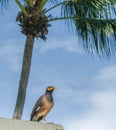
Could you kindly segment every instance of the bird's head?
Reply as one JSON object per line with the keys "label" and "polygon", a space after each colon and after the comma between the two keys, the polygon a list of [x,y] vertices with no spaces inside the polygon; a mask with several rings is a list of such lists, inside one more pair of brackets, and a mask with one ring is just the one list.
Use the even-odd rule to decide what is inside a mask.
{"label": "bird's head", "polygon": [[46,88],[46,92],[48,92],[52,93],[56,88],[53,86],[49,86]]}

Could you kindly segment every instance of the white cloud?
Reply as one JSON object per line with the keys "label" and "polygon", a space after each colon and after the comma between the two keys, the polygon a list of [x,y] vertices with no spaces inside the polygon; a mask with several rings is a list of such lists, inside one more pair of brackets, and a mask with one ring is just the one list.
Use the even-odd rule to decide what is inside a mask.
{"label": "white cloud", "polygon": [[19,46],[13,43],[16,43],[16,41],[11,39],[12,40],[6,40],[4,44],[4,46],[3,44],[0,48],[0,59],[5,62],[6,62],[7,66],[8,64],[9,66],[13,72],[14,70],[15,72],[19,70],[20,66],[20,62],[19,58],[21,53],[21,48],[19,48]]}
{"label": "white cloud", "polygon": [[111,66],[104,67],[98,71],[98,72],[93,78],[92,80],[91,78],[90,86],[93,86],[91,87],[96,88],[100,90],[101,89],[107,90],[111,90],[115,89],[116,85],[116,66],[115,65],[111,65]]}
{"label": "white cloud", "polygon": [[41,53],[45,53],[47,51],[55,49],[63,49],[70,52],[76,52],[80,54],[84,54],[84,52],[80,46],[79,45],[78,39],[77,41],[74,37],[69,37],[71,38],[63,39],[57,39],[53,38],[55,39],[50,39],[45,42],[46,43],[40,44],[37,46],[36,47],[38,50],[39,48]]}
{"label": "white cloud", "polygon": [[116,66],[114,65],[106,67],[105,67],[98,72],[98,73],[94,78],[94,79],[99,80],[111,80],[116,79]]}
{"label": "white cloud", "polygon": [[85,109],[84,113],[81,114],[81,117],[75,116],[73,120],[68,119],[68,121],[64,121],[65,123],[65,129],[70,130],[76,130],[74,129],[81,130],[115,130],[116,126],[116,122],[115,124],[116,118],[116,111],[115,113],[116,107],[116,90],[112,91],[100,91],[93,94],[89,100],[90,103],[92,107],[88,110]]}
{"label": "white cloud", "polygon": [[[78,114],[79,112],[75,110],[75,115],[71,116],[69,113],[69,119],[68,117],[66,121],[66,117],[64,120],[64,124],[63,124],[66,130],[76,130],[74,129],[81,130],[115,130],[116,126],[116,86],[116,66],[112,65],[112,66],[105,67],[98,71],[98,73],[93,79],[90,85],[91,89],[93,86],[101,86],[105,88],[103,89],[100,87],[97,89],[93,90],[89,92],[89,95],[87,95],[87,89],[80,91],[75,91],[71,89],[71,91],[68,87],[69,91],[68,95],[69,94],[71,94],[71,99],[73,99],[72,103],[73,102],[75,102],[74,107],[76,107],[78,108],[80,104],[78,104],[80,100],[82,106],[83,106],[81,111],[80,112],[79,116]],[[88,104],[86,109],[86,105],[84,104]],[[89,108],[88,106],[89,104]],[[70,102],[69,103],[70,105]]]}
{"label": "white cloud", "polygon": [[116,89],[115,89],[108,91],[109,90],[105,91],[101,91],[96,93],[92,96],[90,101],[91,101],[94,106],[99,108],[103,108],[107,110],[112,110],[110,109],[114,110],[115,107],[116,109],[116,99],[115,101],[116,97]]}

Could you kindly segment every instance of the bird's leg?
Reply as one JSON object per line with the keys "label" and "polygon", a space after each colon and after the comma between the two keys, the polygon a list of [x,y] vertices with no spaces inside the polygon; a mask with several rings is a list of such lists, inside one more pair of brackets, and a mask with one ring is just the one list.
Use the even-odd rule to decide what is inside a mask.
{"label": "bird's leg", "polygon": [[49,123],[44,116],[43,119],[45,122],[45,123]]}
{"label": "bird's leg", "polygon": [[52,122],[48,122],[44,116],[43,119],[45,122],[46,123],[51,124],[55,124]]}

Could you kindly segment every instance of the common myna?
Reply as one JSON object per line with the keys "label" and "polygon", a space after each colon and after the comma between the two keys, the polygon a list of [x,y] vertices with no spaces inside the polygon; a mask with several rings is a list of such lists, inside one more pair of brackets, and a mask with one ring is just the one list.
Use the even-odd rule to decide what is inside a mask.
{"label": "common myna", "polygon": [[51,86],[50,86],[46,88],[46,90],[45,94],[40,97],[37,101],[32,111],[31,115],[31,119],[29,120],[34,121],[41,121],[39,120],[44,119],[45,122],[48,123],[46,119],[45,118],[46,116],[54,105],[54,103],[52,93],[54,91],[55,87]]}

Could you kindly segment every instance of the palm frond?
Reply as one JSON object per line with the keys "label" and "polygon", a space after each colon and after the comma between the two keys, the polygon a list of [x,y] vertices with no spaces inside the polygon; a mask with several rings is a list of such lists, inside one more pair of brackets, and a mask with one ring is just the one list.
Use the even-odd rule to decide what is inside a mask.
{"label": "palm frond", "polygon": [[0,6],[2,7],[6,6],[9,2],[9,0],[0,0]]}
{"label": "palm frond", "polygon": [[100,55],[104,54],[108,56],[115,53],[113,52],[116,52],[116,40],[112,40],[116,38],[116,19],[112,19],[115,17],[116,17],[116,7],[115,9],[116,4],[116,0],[83,0],[68,0],[62,4],[61,11],[61,19],[66,19],[69,21],[66,23],[75,25],[75,29],[78,35],[79,34],[83,40],[83,45],[87,50],[96,52],[99,56]]}
{"label": "palm frond", "polygon": [[25,16],[26,14],[27,16],[27,12],[25,8],[21,3],[19,0],[15,0],[15,1]]}
{"label": "palm frond", "polygon": [[116,19],[107,20],[107,19],[102,20],[100,19],[80,19],[79,21],[79,19],[75,21],[76,23],[76,28],[77,32],[83,39],[83,46],[87,49],[91,51],[92,51],[93,48],[93,52],[94,51],[99,55],[105,54],[105,55],[109,56],[115,53],[116,49]]}
{"label": "palm frond", "polygon": [[[61,8],[61,12],[64,17],[67,16],[65,17],[70,16],[76,16],[86,18],[106,18],[111,17],[111,16],[113,12],[114,13],[116,14],[114,7],[113,8],[114,2],[116,5],[116,0],[101,0],[103,1],[99,0],[83,0],[85,1],[81,0],[71,0],[67,1],[63,3]],[[112,10],[112,13],[111,12]]]}
{"label": "palm frond", "polygon": [[62,2],[62,0],[49,0],[50,3],[56,4]]}

